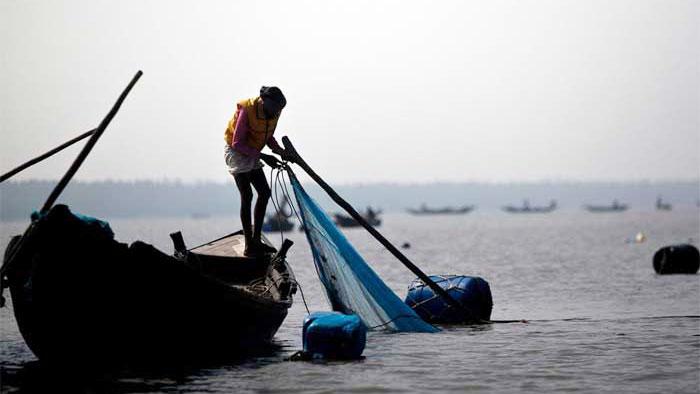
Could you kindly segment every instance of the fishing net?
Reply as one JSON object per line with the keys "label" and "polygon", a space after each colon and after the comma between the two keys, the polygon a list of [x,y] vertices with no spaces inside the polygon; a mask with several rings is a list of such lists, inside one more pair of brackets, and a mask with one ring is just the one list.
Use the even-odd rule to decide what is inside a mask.
{"label": "fishing net", "polygon": [[365,261],[330,219],[302,187],[292,172],[289,171],[290,181],[296,197],[304,230],[311,248],[316,268],[333,310],[347,314],[356,313],[368,328],[383,328],[396,331],[435,332],[439,330],[425,322],[409,307],[393,293]]}

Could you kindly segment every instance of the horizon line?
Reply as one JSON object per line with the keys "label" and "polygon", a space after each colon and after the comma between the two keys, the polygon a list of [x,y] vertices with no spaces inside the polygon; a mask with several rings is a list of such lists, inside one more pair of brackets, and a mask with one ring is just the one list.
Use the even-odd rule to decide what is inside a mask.
{"label": "horizon line", "polygon": [[[532,185],[555,184],[613,184],[628,185],[651,184],[681,184],[700,183],[700,177],[696,178],[669,178],[661,179],[643,178],[623,180],[617,179],[560,179],[512,180],[443,180],[406,182],[398,181],[359,181],[335,183],[330,182],[337,187],[380,186],[384,185],[401,186],[457,185],[468,184],[497,185]],[[220,185],[230,183],[225,180],[197,179],[193,180],[185,180],[178,178],[148,178],[114,179],[110,178],[98,179],[74,179],[71,183],[92,184],[121,183],[130,184],[140,183],[173,184],[192,186],[211,184]],[[2,183],[12,184],[31,183],[45,183],[52,182],[57,183],[60,179],[42,178],[8,180]],[[303,183],[316,183],[311,180]]]}

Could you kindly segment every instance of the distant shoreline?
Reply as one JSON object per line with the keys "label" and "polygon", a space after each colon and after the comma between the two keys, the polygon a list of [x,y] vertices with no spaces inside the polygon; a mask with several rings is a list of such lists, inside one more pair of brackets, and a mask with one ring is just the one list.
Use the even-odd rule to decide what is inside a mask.
{"label": "distant shoreline", "polygon": [[[676,207],[695,206],[700,198],[700,180],[694,181],[585,182],[555,181],[505,183],[490,183],[470,182],[456,183],[438,182],[426,184],[402,184],[378,183],[334,186],[335,190],[359,210],[369,206],[381,208],[385,212],[399,212],[425,204],[430,207],[477,205],[476,211],[500,210],[504,205],[520,205],[525,198],[533,205],[546,205],[552,199],[557,200],[560,211],[580,210],[584,204],[608,205],[615,199],[629,205],[631,211],[653,210],[657,195]],[[185,183],[178,181],[75,181],[68,186],[60,200],[81,212],[102,217],[202,217],[217,215],[236,215],[239,205],[238,194],[233,184],[210,182]],[[41,205],[57,182],[49,180],[11,181],[0,184],[0,221],[22,220]],[[315,184],[304,184],[305,189],[326,209],[333,212],[339,210]]]}

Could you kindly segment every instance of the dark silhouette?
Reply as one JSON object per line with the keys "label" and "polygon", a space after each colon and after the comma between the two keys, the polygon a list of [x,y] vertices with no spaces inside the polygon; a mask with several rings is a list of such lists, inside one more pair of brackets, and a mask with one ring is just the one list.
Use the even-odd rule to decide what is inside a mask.
{"label": "dark silhouette", "polygon": [[666,211],[670,211],[672,209],[672,205],[670,203],[664,202],[661,196],[658,196],[656,200],[656,210]]}
{"label": "dark silhouette", "polygon": [[510,213],[548,213],[554,211],[557,207],[557,203],[555,200],[551,200],[548,206],[530,206],[529,201],[525,198],[521,207],[513,206],[507,206],[503,207],[503,210]]}
{"label": "dark silhouette", "polygon": [[262,231],[267,232],[287,232],[293,230],[294,224],[290,219],[292,212],[290,212],[288,199],[285,195],[278,208],[279,210],[267,216],[265,223],[263,224]]}
{"label": "dark silhouette", "polygon": [[294,278],[285,260],[285,254],[290,244],[281,246],[279,253],[267,264],[243,256],[244,237],[241,231],[188,250],[179,233],[172,234],[176,252],[174,258],[143,242],[136,241],[131,246],[115,241],[107,224],[94,219],[76,216],[64,205],[57,205],[34,223],[38,230],[29,243],[21,243],[18,235],[8,246],[5,257],[14,256],[13,263],[6,272],[5,284],[9,286],[17,323],[28,346],[42,362],[110,365],[114,363],[141,364],[163,359],[184,361],[238,352],[269,343],[286,316],[296,289]]}
{"label": "dark silhouette", "polygon": [[619,203],[617,199],[614,199],[611,205],[592,205],[588,204],[583,207],[590,212],[600,213],[605,212],[622,212],[628,210],[628,205],[621,203]]}
{"label": "dark silhouette", "polygon": [[427,207],[426,203],[422,203],[419,209],[408,208],[406,212],[416,215],[444,215],[465,214],[470,212],[476,207],[472,205],[467,205],[460,207],[456,208],[452,207],[432,208]]}
{"label": "dark silhouette", "polygon": [[[360,223],[353,218],[349,216],[338,213],[334,214],[334,221],[337,226],[342,227],[361,227]],[[363,219],[373,227],[377,227],[381,225],[381,220],[378,215],[381,214],[381,210],[374,211],[371,207],[367,207],[366,212],[363,216],[362,214]]]}

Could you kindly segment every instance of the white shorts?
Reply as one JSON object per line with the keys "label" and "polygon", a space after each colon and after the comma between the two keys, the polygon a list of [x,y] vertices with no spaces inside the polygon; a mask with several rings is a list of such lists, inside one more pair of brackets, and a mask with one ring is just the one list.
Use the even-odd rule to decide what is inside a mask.
{"label": "white shorts", "polygon": [[224,157],[229,173],[234,174],[249,172],[253,170],[263,168],[262,162],[258,158],[253,158],[235,150],[230,145],[225,145]]}

